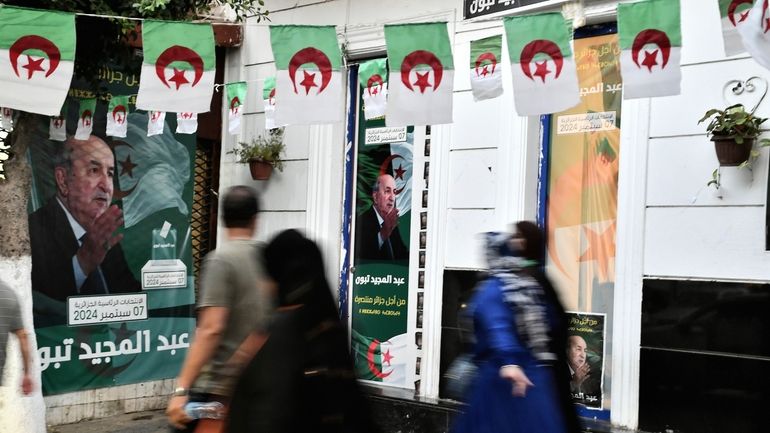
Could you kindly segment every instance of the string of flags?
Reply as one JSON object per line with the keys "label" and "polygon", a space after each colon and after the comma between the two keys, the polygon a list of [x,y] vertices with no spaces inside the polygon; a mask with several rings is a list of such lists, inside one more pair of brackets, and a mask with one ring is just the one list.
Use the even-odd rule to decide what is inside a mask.
{"label": "string of flags", "polygon": [[[559,12],[503,17],[503,34],[471,41],[468,67],[473,98],[478,101],[500,97],[503,93],[503,38],[507,45],[516,111],[520,115],[544,115],[568,109],[580,102],[576,63],[571,47],[572,27]],[[446,22],[384,25],[387,58],[363,62],[358,69],[366,119],[385,116],[386,126],[452,123],[455,64]],[[0,121],[10,125],[14,116],[6,110],[19,110],[51,116],[50,137],[59,141],[65,136],[63,108],[74,70],[75,46],[75,14],[4,6],[0,10],[0,58],[9,62],[0,61]],[[270,25],[270,38],[277,74],[264,80],[262,96],[267,130],[288,125],[341,122],[345,115],[344,64],[335,26]],[[198,113],[208,112],[213,98],[215,62],[212,24],[143,20],[144,56],[135,108],[148,111],[148,135],[162,133],[166,112],[177,113],[177,133],[195,133]],[[627,100],[680,94],[682,33],[680,0],[644,0],[619,3],[617,14],[623,96]],[[770,69],[770,24],[767,0],[714,0],[719,9],[726,55],[747,50],[762,66]],[[246,102],[247,81],[225,84],[229,133],[238,135]],[[107,135],[124,138],[129,107],[127,96],[113,96],[107,111]],[[95,100],[81,99],[76,136],[86,136],[91,132]]]}

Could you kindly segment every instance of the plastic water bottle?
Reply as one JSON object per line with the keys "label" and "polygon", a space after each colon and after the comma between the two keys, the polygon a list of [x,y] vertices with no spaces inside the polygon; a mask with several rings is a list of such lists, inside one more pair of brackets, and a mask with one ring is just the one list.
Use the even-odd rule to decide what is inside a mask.
{"label": "plastic water bottle", "polygon": [[212,402],[190,402],[185,405],[185,411],[188,416],[193,419],[222,419],[225,415],[224,404],[214,401]]}

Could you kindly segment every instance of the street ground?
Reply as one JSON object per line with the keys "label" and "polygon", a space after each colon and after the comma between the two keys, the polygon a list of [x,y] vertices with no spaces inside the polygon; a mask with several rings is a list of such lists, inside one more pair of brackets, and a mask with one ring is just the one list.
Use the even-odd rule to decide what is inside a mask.
{"label": "street ground", "polygon": [[163,410],[154,411],[140,412],[118,415],[102,419],[86,421],[76,423],[57,426],[52,426],[48,428],[48,433],[166,433],[170,432],[165,415]]}

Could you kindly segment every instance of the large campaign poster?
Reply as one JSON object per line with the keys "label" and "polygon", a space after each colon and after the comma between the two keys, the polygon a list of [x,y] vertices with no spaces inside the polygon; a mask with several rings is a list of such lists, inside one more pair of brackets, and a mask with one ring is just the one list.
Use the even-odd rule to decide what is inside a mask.
{"label": "large campaign poster", "polygon": [[567,361],[570,374],[570,390],[573,401],[593,409],[601,409],[603,404],[603,374],[605,366],[605,314],[577,313],[568,312],[568,327]]}
{"label": "large campaign poster", "polygon": [[[43,119],[18,137],[26,142],[32,173],[29,218],[32,261],[33,310],[44,395],[176,377],[195,328],[192,312],[194,297],[190,218],[192,200],[195,135],[175,134],[176,116],[168,115],[159,134],[147,137],[150,114],[133,110],[139,76],[110,70],[102,70],[104,92],[95,93],[91,85],[72,84],[61,118]],[[112,127],[125,127],[125,137],[106,137],[108,114]],[[121,95],[129,96],[128,105],[114,105],[108,113],[109,100]],[[74,144],[63,140],[76,134],[87,139]],[[95,107],[87,101],[96,97]]]}
{"label": "large campaign poster", "polygon": [[351,344],[357,376],[362,379],[394,386],[407,387],[412,377],[415,342],[408,332],[409,268],[410,255],[414,254],[410,239],[414,133],[414,127],[385,127],[384,117],[366,121],[361,107],[359,114],[355,203],[355,225],[353,235],[352,309],[351,314],[352,340]]}
{"label": "large campaign poster", "polygon": [[[615,276],[615,247],[622,92],[622,83],[619,68],[619,50],[617,34],[575,39],[574,46],[582,102],[572,109],[552,115],[546,228],[548,240],[547,270],[568,309],[583,313],[611,313]],[[601,390],[598,391],[599,400],[588,402],[582,398],[574,399],[593,408],[601,408]],[[603,371],[594,368],[591,375],[596,383],[601,384]]]}

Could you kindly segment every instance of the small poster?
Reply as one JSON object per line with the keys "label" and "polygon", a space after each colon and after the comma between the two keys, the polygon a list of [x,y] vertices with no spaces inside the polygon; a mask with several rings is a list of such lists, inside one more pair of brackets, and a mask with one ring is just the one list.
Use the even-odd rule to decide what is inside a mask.
{"label": "small poster", "polygon": [[605,314],[578,313],[570,312],[568,316],[567,360],[570,374],[570,389],[573,402],[583,405],[590,409],[602,410],[603,396],[602,390],[605,354]]}

